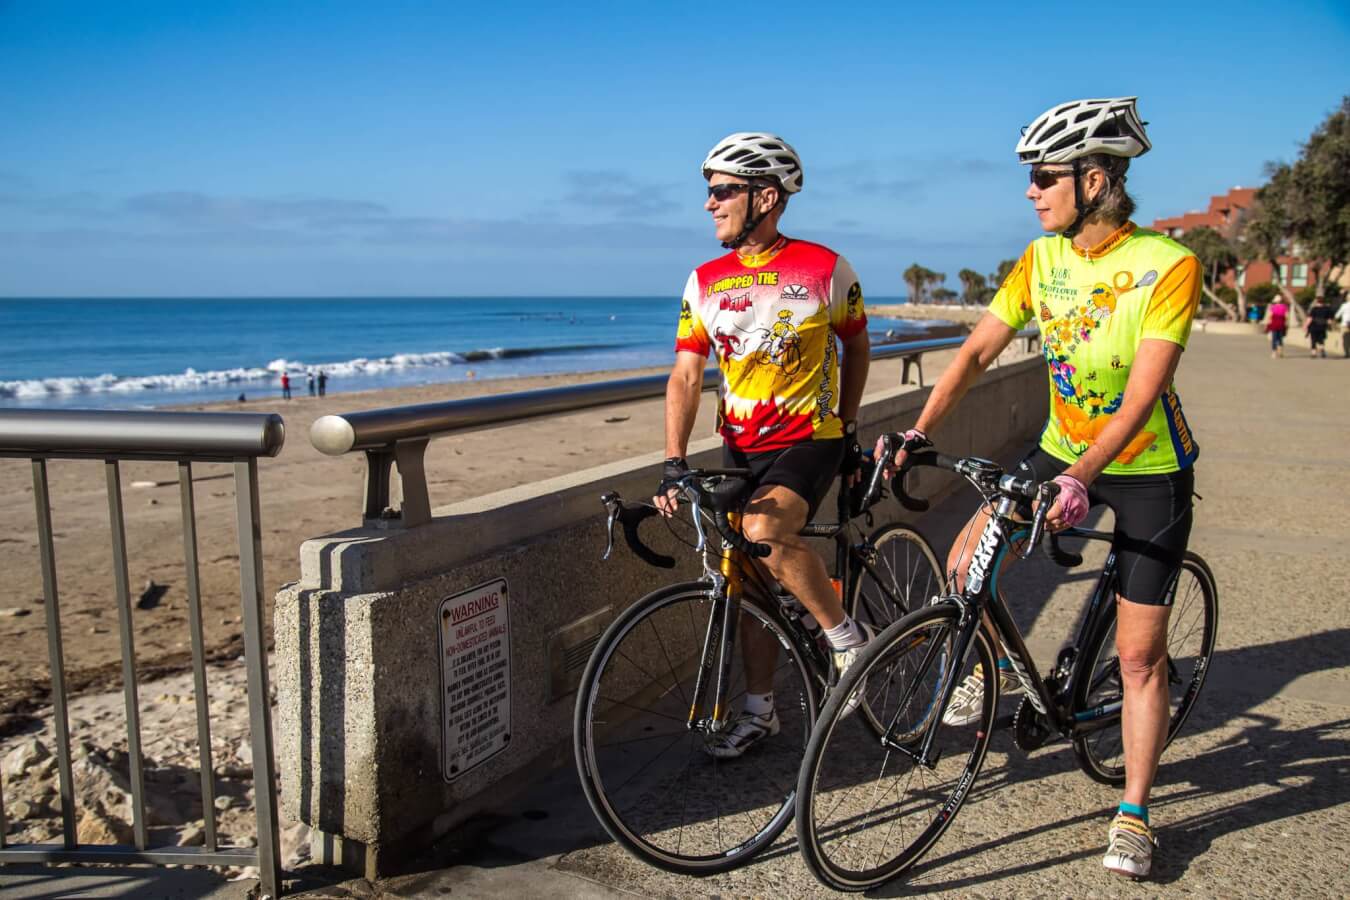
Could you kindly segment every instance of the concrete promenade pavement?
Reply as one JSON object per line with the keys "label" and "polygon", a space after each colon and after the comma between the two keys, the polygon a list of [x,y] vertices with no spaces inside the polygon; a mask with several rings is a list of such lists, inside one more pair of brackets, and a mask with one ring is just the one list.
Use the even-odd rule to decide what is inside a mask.
{"label": "concrete promenade pavement", "polygon": [[[1217,576],[1220,608],[1218,648],[1209,680],[1183,733],[1164,755],[1151,806],[1161,843],[1152,880],[1137,884],[1106,873],[1100,863],[1108,823],[1120,793],[1087,779],[1063,742],[1024,755],[1006,732],[998,733],[968,802],[949,830],[908,878],[877,890],[875,896],[1021,897],[1026,896],[1121,897],[1317,897],[1350,895],[1350,633],[1346,620],[1350,606],[1350,431],[1343,411],[1350,361],[1289,356],[1274,361],[1258,335],[1196,334],[1176,378],[1188,420],[1202,448],[1197,473],[1198,504],[1191,547],[1207,559]],[[816,883],[799,860],[793,829],[750,865],[709,879],[694,879],[649,868],[615,846],[599,827],[582,797],[568,748],[559,748],[559,767],[459,829],[397,876],[372,883],[308,868],[291,885],[306,897],[825,897],[833,894]],[[1047,666],[1072,627],[1104,554],[1096,552],[1084,567],[1067,573],[1039,557],[1016,566],[1004,587],[1039,665]],[[974,494],[967,489],[922,518],[918,525],[944,549],[972,507]],[[103,896],[201,896],[205,884],[182,890],[163,872],[122,894],[107,884]],[[67,896],[75,885],[33,878],[17,896]],[[221,885],[210,897],[244,896],[245,884]]]}

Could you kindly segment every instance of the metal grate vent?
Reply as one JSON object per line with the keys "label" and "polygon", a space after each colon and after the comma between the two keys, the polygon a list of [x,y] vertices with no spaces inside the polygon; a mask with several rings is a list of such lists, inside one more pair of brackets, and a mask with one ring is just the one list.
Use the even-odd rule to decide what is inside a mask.
{"label": "metal grate vent", "polygon": [[548,654],[550,677],[550,702],[558,700],[575,690],[590,656],[612,616],[612,607],[606,606],[558,629],[550,634],[548,640]]}

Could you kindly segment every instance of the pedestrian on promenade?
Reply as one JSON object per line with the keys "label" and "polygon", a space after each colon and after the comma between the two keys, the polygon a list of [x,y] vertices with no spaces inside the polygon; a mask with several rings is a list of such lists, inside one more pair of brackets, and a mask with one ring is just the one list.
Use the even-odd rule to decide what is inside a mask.
{"label": "pedestrian on promenade", "polygon": [[[1060,491],[1045,519],[1049,530],[1058,531],[1083,521],[1091,505],[1104,504],[1114,510],[1114,546],[1121,574],[1117,597],[1117,646],[1123,692],[1122,723],[1126,778],[1123,799],[1110,825],[1104,866],[1132,878],[1148,875],[1156,842],[1149,820],[1148,799],[1169,725],[1167,636],[1170,596],[1190,534],[1196,446],[1171,380],[1188,339],[1200,295],[1202,266],[1190,250],[1160,233],[1140,228],[1130,220],[1136,204],[1124,187],[1130,160],[1151,149],[1133,97],[1069,102],[1052,107],[1025,129],[1016,149],[1021,162],[1030,166],[1030,187],[1025,191],[1047,236],[1032,241],[1002,285],[987,311],[931,392],[913,430],[904,435],[906,448],[920,448],[984,371],[1027,324],[1038,324],[1049,369],[1050,414],[1037,446],[1018,466],[1018,475],[1039,482],[1054,480]],[[984,679],[978,673],[960,684],[942,718],[951,725],[965,725],[980,717]],[[953,547],[947,566],[961,583],[989,514],[979,511]],[[1014,693],[1023,690],[1007,659],[999,660],[1000,691]],[[899,466],[907,452],[901,449],[891,464]]]}
{"label": "pedestrian on promenade", "polygon": [[320,397],[325,396],[326,392],[326,386],[328,381],[328,377],[324,371],[320,370],[318,374],[318,393]]}
{"label": "pedestrian on promenade", "polygon": [[1343,353],[1346,358],[1350,358],[1350,299],[1345,299],[1341,304],[1337,312],[1336,319],[1340,325],[1341,331],[1341,338]]}
{"label": "pedestrian on promenade", "polygon": [[1277,297],[1266,309],[1266,330],[1270,335],[1272,354],[1272,358],[1282,357],[1284,340],[1286,333],[1289,308],[1283,299]]}
{"label": "pedestrian on promenade", "polygon": [[289,376],[287,372],[283,371],[280,376],[280,380],[283,396],[284,399],[288,400],[292,399],[291,394],[291,384]]}
{"label": "pedestrian on promenade", "polygon": [[[724,383],[718,414],[725,466],[754,472],[741,523],[745,536],[773,548],[763,562],[772,576],[797,598],[824,631],[838,673],[851,665],[871,634],[846,614],[820,557],[798,535],[841,471],[856,474],[862,461],[855,425],[871,357],[862,292],[855,272],[845,259],[822,245],[783,236],[778,227],[790,197],[802,188],[802,166],[796,151],[780,137],[765,133],[735,133],[717,143],[702,163],[709,212],[717,239],[731,252],[701,265],[690,274],[683,293],[675,345],[676,359],[666,392],[666,460],[654,503],[667,516],[675,514],[678,496],[670,484],[685,473],[687,444],[699,409],[706,358],[715,350]],[[778,647],[775,639],[746,616],[740,622],[747,693],[736,724],[712,738],[706,751],[716,758],[736,758],[781,730],[772,699]],[[836,339],[843,344],[842,362],[836,352]]]}
{"label": "pedestrian on promenade", "polygon": [[316,380],[314,372],[312,370],[307,373],[307,382],[308,392],[311,397],[316,396]]}
{"label": "pedestrian on promenade", "polygon": [[1310,307],[1305,325],[1305,333],[1310,341],[1310,356],[1314,358],[1326,358],[1325,343],[1330,322],[1332,318],[1332,310],[1323,297],[1315,297],[1314,304]]}

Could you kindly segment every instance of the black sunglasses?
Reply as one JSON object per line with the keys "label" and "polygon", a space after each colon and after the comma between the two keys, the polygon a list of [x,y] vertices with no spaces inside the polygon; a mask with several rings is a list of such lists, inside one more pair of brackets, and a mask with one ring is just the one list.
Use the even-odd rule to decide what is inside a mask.
{"label": "black sunglasses", "polygon": [[1041,168],[1033,168],[1029,173],[1030,183],[1034,184],[1039,190],[1046,190],[1054,186],[1060,178],[1072,176],[1074,173],[1072,169],[1053,170]]}
{"label": "black sunglasses", "polygon": [[707,189],[709,197],[716,199],[719,202],[725,202],[733,198],[739,193],[750,190],[754,185],[744,183],[722,183],[724,184],[709,185]]}

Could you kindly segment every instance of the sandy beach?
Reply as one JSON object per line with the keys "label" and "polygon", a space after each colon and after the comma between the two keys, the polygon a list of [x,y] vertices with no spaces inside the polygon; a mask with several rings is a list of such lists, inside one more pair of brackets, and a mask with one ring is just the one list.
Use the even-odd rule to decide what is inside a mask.
{"label": "sandy beach", "polygon": [[[186,409],[279,412],[286,421],[287,441],[279,457],[260,462],[265,591],[268,608],[278,587],[298,577],[298,549],[303,540],[360,525],[365,463],[361,454],[327,458],[309,445],[308,430],[315,418],[326,414],[453,399],[669,371],[650,369],[490,380],[282,400],[278,397],[241,404],[182,407]],[[662,402],[654,399],[445,437],[430,444],[426,463],[433,507],[663,448]],[[53,461],[48,465],[67,682],[73,694],[120,684],[118,625],[103,463],[88,461]],[[167,588],[154,608],[133,610],[138,670],[142,678],[182,670],[191,662],[177,475],[174,463],[122,463],[122,479],[133,604],[149,579]],[[49,671],[30,464],[24,459],[0,460],[0,511],[12,524],[0,538],[0,564],[8,583],[0,599],[0,638],[10,649],[0,661],[0,735],[14,729],[49,698]],[[206,644],[215,660],[238,656],[242,631],[231,466],[203,464],[194,468]],[[875,363],[869,383],[872,391],[898,383],[899,362]],[[695,434],[712,429],[714,393],[706,393]],[[925,359],[925,376],[932,381],[948,354],[935,354]]]}

